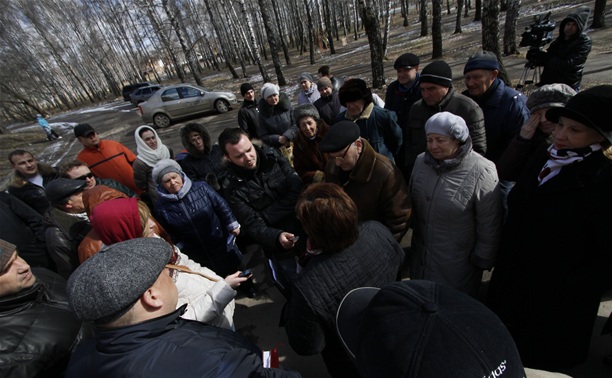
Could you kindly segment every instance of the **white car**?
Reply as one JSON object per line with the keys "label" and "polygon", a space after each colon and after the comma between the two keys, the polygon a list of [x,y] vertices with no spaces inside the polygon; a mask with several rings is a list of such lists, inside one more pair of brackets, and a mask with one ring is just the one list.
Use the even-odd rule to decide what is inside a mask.
{"label": "white car", "polygon": [[196,85],[186,84],[181,84],[164,87],[153,94],[147,101],[140,104],[139,107],[143,121],[146,123],[152,123],[159,128],[169,127],[170,123],[181,118],[212,111],[223,113],[227,112],[233,105],[237,104],[236,96],[232,93],[228,92],[222,92],[208,91],[204,88]]}

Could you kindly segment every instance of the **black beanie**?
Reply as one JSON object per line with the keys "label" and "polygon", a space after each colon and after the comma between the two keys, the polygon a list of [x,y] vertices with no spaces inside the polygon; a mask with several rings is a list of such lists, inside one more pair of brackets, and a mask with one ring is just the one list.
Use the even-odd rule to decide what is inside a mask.
{"label": "black beanie", "polygon": [[420,75],[420,83],[431,83],[446,87],[452,87],[452,71],[450,67],[446,62],[440,60],[438,61],[434,61],[427,65],[422,71]]}
{"label": "black beanie", "polygon": [[249,83],[243,83],[240,87],[240,91],[242,96],[243,96],[250,90],[254,90],[254,87]]}

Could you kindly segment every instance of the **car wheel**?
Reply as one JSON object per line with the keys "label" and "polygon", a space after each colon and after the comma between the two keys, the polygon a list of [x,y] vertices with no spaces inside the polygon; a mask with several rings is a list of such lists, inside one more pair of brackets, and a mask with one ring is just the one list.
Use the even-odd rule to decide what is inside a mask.
{"label": "car wheel", "polygon": [[154,115],[153,120],[154,125],[159,128],[165,128],[169,126],[170,125],[170,121],[169,117],[162,113],[159,113]]}
{"label": "car wheel", "polygon": [[217,112],[221,113],[225,113],[229,111],[229,104],[226,100],[220,99],[218,99],[215,103],[215,108]]}

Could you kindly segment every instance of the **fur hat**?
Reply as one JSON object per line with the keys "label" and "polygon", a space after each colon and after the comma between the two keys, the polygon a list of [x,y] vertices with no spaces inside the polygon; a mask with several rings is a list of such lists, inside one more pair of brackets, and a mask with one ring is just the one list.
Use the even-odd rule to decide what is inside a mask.
{"label": "fur hat", "polygon": [[579,92],[568,101],[565,107],[560,107],[549,109],[546,114],[546,117],[549,121],[557,123],[561,116],[569,118],[595,129],[609,141],[612,143],[612,125],[607,114],[606,110],[612,108],[612,85],[608,84],[589,88]]}
{"label": "fur hat", "polygon": [[573,97],[576,93],[574,89],[565,84],[556,83],[542,86],[530,94],[527,99],[526,104],[531,113],[543,108],[564,107],[572,96]]}
{"label": "fur hat", "polygon": [[173,248],[169,243],[160,238],[137,238],[114,244],[104,248],[84,262],[73,272],[68,281],[67,286],[68,299],[72,308],[79,319],[87,321],[94,321],[100,324],[105,324],[116,320],[128,311],[145,291],[154,284],[172,256]]}
{"label": "fur hat", "polygon": [[387,284],[383,288],[364,287],[355,289],[349,292],[340,303],[336,318],[336,329],[341,342],[354,360],[361,377],[401,377],[420,378],[457,376],[468,377],[525,377],[525,372],[517,348],[510,334],[499,318],[483,304],[467,295],[442,284],[424,280],[411,280]]}
{"label": "fur hat", "polygon": [[240,91],[242,96],[244,97],[245,94],[250,90],[254,90],[254,87],[249,83],[243,83],[240,87]]}
{"label": "fur hat", "polygon": [[452,87],[452,71],[449,65],[445,61],[438,60],[430,63],[421,71],[420,78],[420,83],[431,83],[445,87]]}
{"label": "fur hat", "polygon": [[411,53],[407,53],[400,55],[395,61],[394,65],[394,69],[405,68],[410,68],[414,67],[419,66],[420,62],[419,58],[415,55]]}
{"label": "fur hat", "polygon": [[339,90],[339,98],[341,105],[346,107],[346,103],[362,99],[366,101],[366,105],[372,102],[372,94],[365,81],[361,79],[357,78],[353,78],[346,81]]}
{"label": "fur hat", "polygon": [[0,239],[0,271],[2,271],[16,250],[16,245],[13,244],[4,240]]}
{"label": "fur hat", "polygon": [[487,51],[481,51],[474,55],[470,56],[464,68],[464,74],[477,69],[482,69],[491,71],[495,70],[499,70],[499,64],[496,56],[494,53]]}
{"label": "fur hat", "polygon": [[171,159],[164,159],[156,163],[152,171],[152,175],[153,181],[157,184],[161,185],[161,182],[163,178],[167,173],[174,172],[178,173],[181,176],[183,172],[179,164],[175,160]]}
{"label": "fur hat", "polygon": [[333,88],[333,85],[331,81],[328,77],[321,77],[317,82],[317,86],[319,90],[323,89],[328,87]]}
{"label": "fur hat", "polygon": [[261,91],[261,98],[266,99],[270,96],[275,94],[278,95],[280,94],[280,88],[276,85],[272,83],[266,83],[262,86]]}
{"label": "fur hat", "polygon": [[293,113],[295,122],[299,125],[300,118],[308,116],[312,118],[319,123],[320,117],[318,110],[311,104],[302,104],[295,107]]}
{"label": "fur hat", "polygon": [[340,151],[344,149],[360,137],[360,130],[358,125],[352,121],[344,120],[336,123],[331,127],[320,143],[319,147],[321,152],[328,153],[332,153]]}
{"label": "fur hat", "polygon": [[461,117],[448,112],[439,112],[430,117],[425,124],[425,128],[426,134],[431,134],[431,133],[443,135],[460,141],[462,143],[466,141],[469,135],[469,130],[464,119]]}

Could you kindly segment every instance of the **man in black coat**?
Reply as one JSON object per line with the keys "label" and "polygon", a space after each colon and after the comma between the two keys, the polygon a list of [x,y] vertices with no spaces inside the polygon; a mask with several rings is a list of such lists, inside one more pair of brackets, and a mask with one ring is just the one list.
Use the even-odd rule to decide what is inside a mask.
{"label": "man in black coat", "polygon": [[8,190],[10,194],[18,198],[36,211],[42,215],[49,209],[50,205],[45,193],[44,187],[51,181],[59,177],[56,169],[46,164],[38,162],[31,152],[25,150],[17,149],[8,154],[8,158],[14,171],[10,179]]}
{"label": "man in black coat", "polygon": [[2,334],[0,341],[0,376],[7,377],[59,377],[63,375],[73,348],[80,340],[91,335],[91,327],[82,324],[70,308],[66,296],[66,282],[56,274],[46,269],[38,268],[31,270],[29,264],[18,255],[16,246],[0,239],[0,327]]}
{"label": "man in black coat", "polygon": [[558,38],[553,41],[545,53],[541,53],[537,58],[538,61],[543,63],[544,68],[542,72],[539,85],[558,83],[563,83],[568,85],[578,92],[579,90],[584,68],[587,57],[591,50],[592,44],[591,38],[587,35],[584,32],[590,11],[589,7],[580,7],[577,12],[569,14],[560,24]]}
{"label": "man in black coat", "polygon": [[121,377],[301,377],[298,373],[277,369],[264,368],[260,350],[246,338],[232,331],[180,318],[187,305],[177,308],[178,292],[172,276],[173,270],[167,266],[173,253],[173,247],[160,238],[137,238],[114,244],[93,255],[76,270],[68,281],[68,296],[70,304],[79,318],[83,320],[92,321],[97,325],[95,339],[86,341],[76,349],[69,363],[66,377],[86,377],[90,376]]}
{"label": "man in black coat", "polygon": [[253,144],[241,128],[227,128],[219,135],[219,145],[228,161],[227,168],[221,181],[221,192],[244,230],[240,235],[242,239],[245,235],[252,241],[261,244],[267,257],[279,262],[283,272],[289,275],[295,274],[295,263],[296,245],[303,233],[295,214],[295,205],[303,186],[301,179],[283,155],[276,149],[265,147],[261,148]]}
{"label": "man in black coat", "polygon": [[46,246],[45,229],[42,216],[17,198],[5,192],[0,192],[0,223],[3,225],[0,228],[0,239],[2,239],[16,245],[20,252],[20,256],[25,260],[33,267],[43,267],[51,270],[55,270],[55,264],[48,254]]}
{"label": "man in black coat", "polygon": [[254,88],[250,83],[243,83],[240,87],[240,92],[244,99],[242,107],[239,109],[237,118],[239,126],[246,132],[250,139],[259,138],[258,131],[258,121],[259,113],[257,107],[257,103]]}

